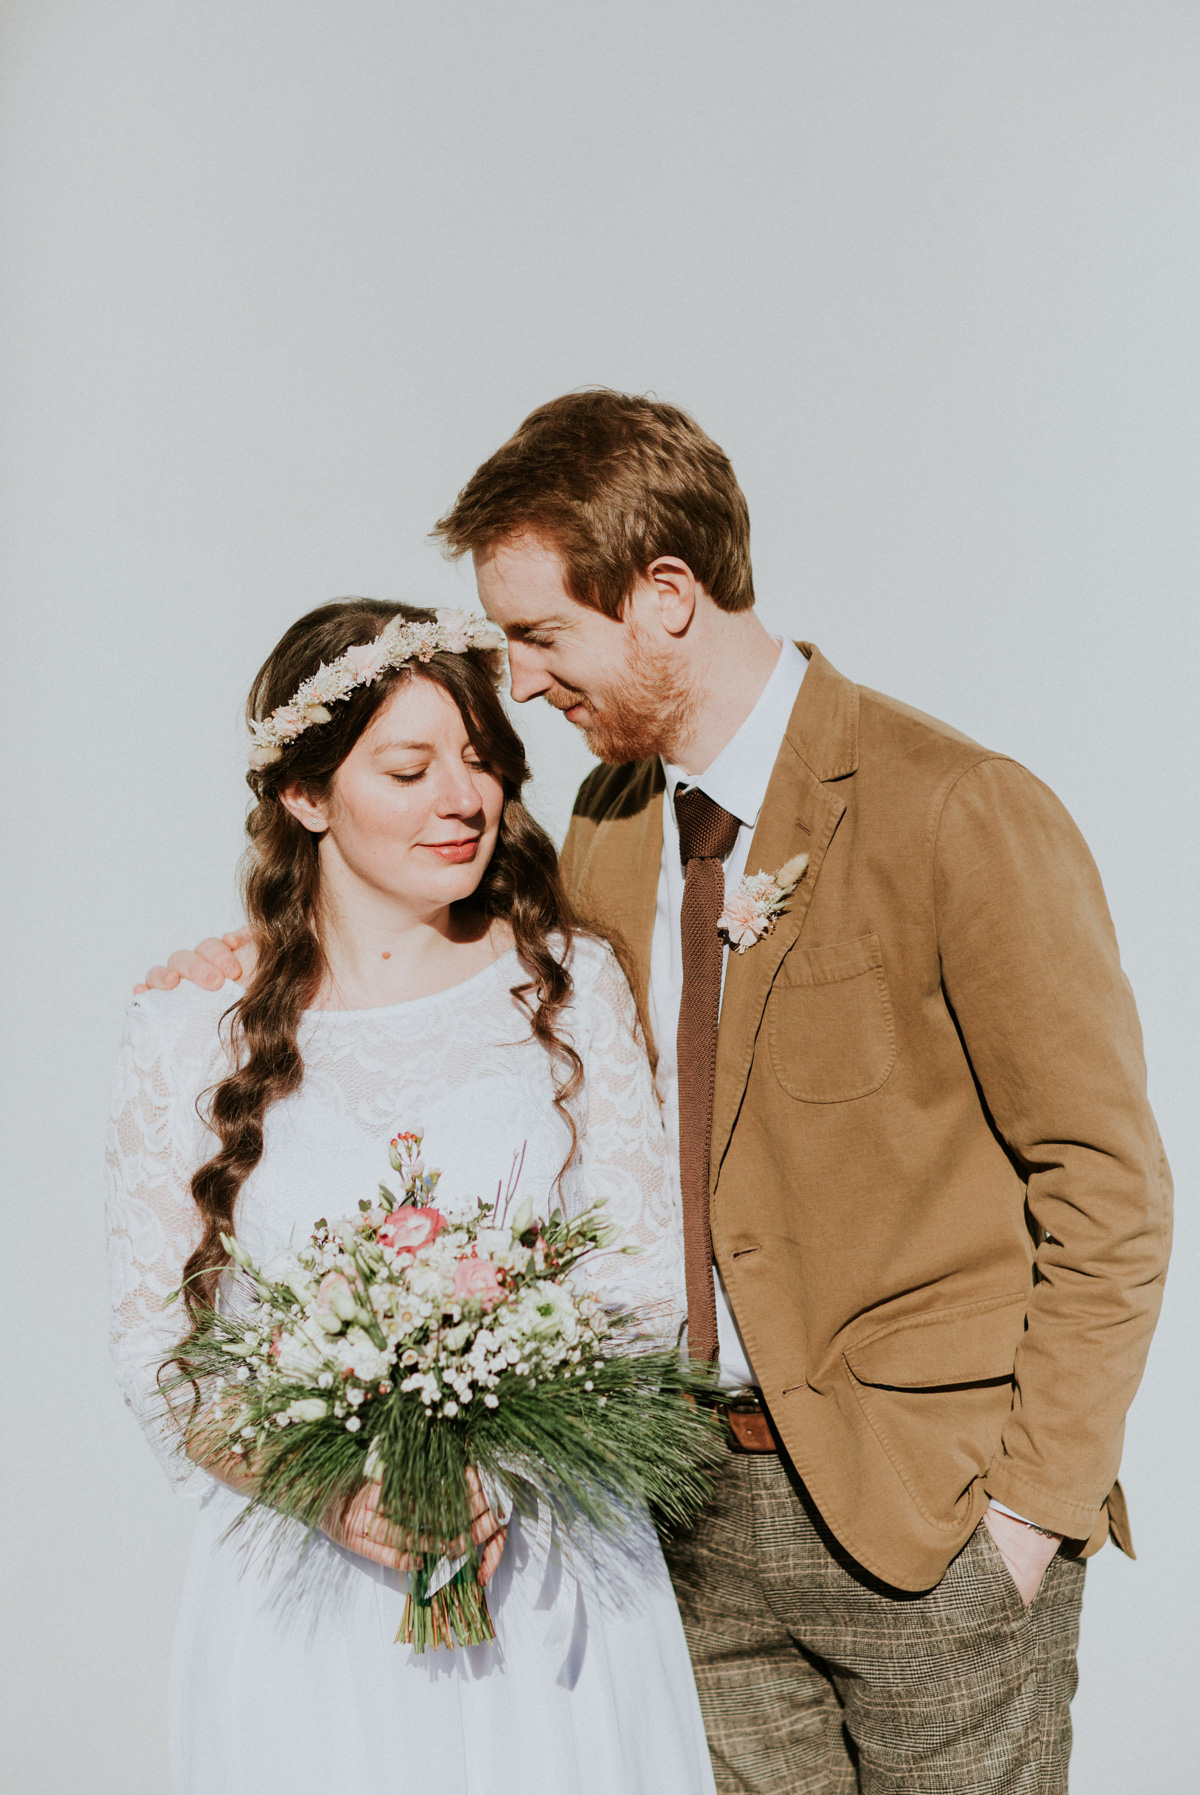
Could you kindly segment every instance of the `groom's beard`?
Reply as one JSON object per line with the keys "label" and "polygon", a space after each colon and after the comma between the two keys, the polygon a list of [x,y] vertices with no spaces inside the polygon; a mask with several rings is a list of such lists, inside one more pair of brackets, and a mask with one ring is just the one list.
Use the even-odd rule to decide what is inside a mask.
{"label": "groom's beard", "polygon": [[620,764],[661,754],[666,760],[673,760],[680,745],[686,741],[697,705],[696,695],[665,656],[656,656],[635,632],[631,637],[629,656],[618,687],[580,692],[557,684],[545,697],[552,707],[564,712],[578,703],[587,707],[588,719],[579,724],[591,753],[608,764]]}

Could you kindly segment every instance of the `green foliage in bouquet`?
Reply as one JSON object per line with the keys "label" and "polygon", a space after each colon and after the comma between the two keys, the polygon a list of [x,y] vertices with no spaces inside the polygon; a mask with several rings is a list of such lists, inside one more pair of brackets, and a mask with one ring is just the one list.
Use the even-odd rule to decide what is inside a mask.
{"label": "green foliage in bouquet", "polygon": [[415,1646],[481,1643],[494,1636],[472,1554],[454,1566],[471,1521],[467,1466],[510,1495],[519,1509],[545,1504],[568,1544],[581,1519],[610,1538],[621,1535],[643,1503],[667,1526],[685,1525],[706,1499],[723,1448],[714,1375],[658,1343],[634,1314],[609,1310],[570,1275],[588,1256],[613,1244],[599,1207],[572,1219],[557,1211],[540,1221],[526,1204],[508,1219],[512,1195],[465,1221],[451,1222],[430,1203],[439,1175],[423,1168],[420,1133],[404,1133],[391,1142],[391,1163],[404,1179],[399,1202],[387,1187],[350,1222],[318,1223],[310,1245],[267,1272],[255,1266],[236,1240],[225,1242],[251,1298],[240,1315],[227,1303],[199,1314],[163,1385],[168,1397],[190,1386],[196,1401],[187,1424],[193,1456],[236,1456],[254,1472],[258,1488],[239,1520],[316,1529],[371,1481],[380,1483],[379,1512],[420,1545],[422,1561],[398,1637]]}

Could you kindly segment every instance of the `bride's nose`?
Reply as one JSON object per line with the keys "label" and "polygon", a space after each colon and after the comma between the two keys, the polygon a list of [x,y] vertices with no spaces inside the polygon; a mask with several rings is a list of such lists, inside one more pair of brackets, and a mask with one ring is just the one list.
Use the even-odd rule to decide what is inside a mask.
{"label": "bride's nose", "polygon": [[480,794],[468,768],[460,764],[458,766],[445,768],[439,781],[436,796],[436,810],[440,816],[469,818],[477,815],[482,807]]}

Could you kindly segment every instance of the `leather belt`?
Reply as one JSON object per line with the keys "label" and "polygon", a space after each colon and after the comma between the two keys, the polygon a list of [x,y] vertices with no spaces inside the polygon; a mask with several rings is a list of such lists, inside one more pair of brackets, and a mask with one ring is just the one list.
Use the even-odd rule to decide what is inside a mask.
{"label": "leather belt", "polygon": [[736,1451],[755,1453],[777,1453],[778,1445],[766,1408],[754,1392],[738,1392],[722,1409],[728,1432],[729,1445]]}

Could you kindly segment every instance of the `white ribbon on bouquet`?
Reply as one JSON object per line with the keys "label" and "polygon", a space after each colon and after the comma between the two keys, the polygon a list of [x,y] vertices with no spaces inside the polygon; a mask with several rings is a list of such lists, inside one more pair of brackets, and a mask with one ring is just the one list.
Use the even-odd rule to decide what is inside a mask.
{"label": "white ribbon on bouquet", "polygon": [[[560,1549],[558,1585],[548,1610],[549,1622],[543,1643],[548,1650],[568,1649],[571,1640],[578,1595],[578,1580],[568,1564],[566,1553]],[[534,1528],[529,1543],[529,1567],[544,1587],[555,1537],[555,1523],[552,1508],[539,1498],[535,1498]],[[502,1481],[481,1471],[480,1482],[491,1512],[504,1528],[511,1521],[515,1506],[513,1494]],[[469,1552],[453,1556],[443,1556],[430,1576],[426,1593],[431,1597],[448,1584],[469,1559]]]}

